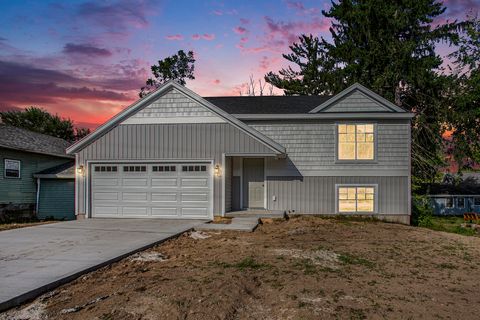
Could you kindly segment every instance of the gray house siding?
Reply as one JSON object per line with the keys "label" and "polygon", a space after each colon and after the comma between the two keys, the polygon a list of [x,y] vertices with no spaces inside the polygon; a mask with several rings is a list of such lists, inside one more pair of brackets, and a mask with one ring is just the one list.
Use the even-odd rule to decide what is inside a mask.
{"label": "gray house siding", "polygon": [[[269,148],[230,124],[226,123],[201,123],[199,124],[151,124],[119,125],[97,140],[78,152],[78,165],[84,165],[87,170],[85,177],[88,177],[88,171],[87,160],[92,162],[100,160],[130,161],[134,160],[140,162],[147,160],[187,160],[191,159],[202,160],[212,160],[223,168],[222,155],[226,153],[274,154]],[[219,176],[214,178],[214,214],[220,214],[222,207],[222,180]],[[78,193],[78,213],[86,213],[86,199],[85,195],[87,186],[84,178],[80,177],[77,181]]]}
{"label": "gray house siding", "polygon": [[299,121],[281,122],[277,121],[249,122],[252,127],[286,147],[288,159],[268,159],[267,164],[267,176],[313,176],[338,175],[354,176],[359,174],[364,175],[386,175],[409,176],[409,143],[410,129],[408,120],[383,120],[357,121],[361,123],[376,123],[376,160],[372,162],[340,163],[336,161],[336,121],[321,120],[313,121]]}
{"label": "gray house siding", "polygon": [[[274,210],[293,210],[300,213],[332,214],[336,213],[336,188],[336,184],[356,184],[361,185],[365,184],[369,185],[374,184],[378,185],[377,192],[378,214],[408,215],[408,177],[353,177],[343,176],[335,177],[331,176],[327,177],[275,177],[269,176],[267,179],[268,208]],[[272,201],[275,195],[276,201]]]}
{"label": "gray house siding", "polygon": [[359,108],[362,112],[382,112],[389,111],[389,109],[377,102],[366,96],[362,93],[358,91],[354,91],[331,106],[322,111],[325,112],[359,112]]}

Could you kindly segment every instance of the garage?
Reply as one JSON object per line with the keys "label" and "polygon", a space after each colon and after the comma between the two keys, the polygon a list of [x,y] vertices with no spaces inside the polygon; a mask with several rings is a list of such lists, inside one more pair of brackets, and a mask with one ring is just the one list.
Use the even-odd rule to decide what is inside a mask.
{"label": "garage", "polygon": [[211,218],[213,214],[213,177],[212,166],[210,162],[190,162],[186,163],[94,163],[90,165],[91,175],[91,207],[92,217],[101,218]]}

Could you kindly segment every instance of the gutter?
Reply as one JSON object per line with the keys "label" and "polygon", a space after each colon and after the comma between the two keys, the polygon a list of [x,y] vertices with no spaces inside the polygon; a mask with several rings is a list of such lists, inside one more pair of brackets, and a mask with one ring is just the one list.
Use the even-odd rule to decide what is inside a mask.
{"label": "gutter", "polygon": [[296,120],[294,119],[303,120],[307,120],[326,119],[331,120],[354,119],[400,119],[411,120],[415,115],[412,113],[336,113],[330,112],[332,113],[308,114],[231,114],[236,118],[240,120]]}

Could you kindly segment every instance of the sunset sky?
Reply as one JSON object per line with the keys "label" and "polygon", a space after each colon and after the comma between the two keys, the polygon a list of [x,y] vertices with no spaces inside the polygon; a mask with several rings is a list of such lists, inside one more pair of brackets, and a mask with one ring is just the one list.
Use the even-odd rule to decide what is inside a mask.
{"label": "sunset sky", "polygon": [[[328,38],[330,22],[321,15],[321,10],[330,8],[330,1],[290,1],[286,0],[270,1],[168,1],[164,0],[124,1],[50,1],[46,0],[28,1],[0,0],[0,110],[39,106],[49,111],[74,120],[77,125],[93,128],[137,99],[139,90],[150,74],[150,66],[161,59],[181,49],[195,51],[195,80],[187,83],[188,87],[203,96],[236,95],[252,73],[256,79],[262,78],[267,71],[276,71],[286,65],[280,54],[288,51],[288,47],[301,33],[310,33]],[[480,0],[449,0],[444,2],[448,9],[441,20],[463,19],[469,10],[479,11]],[[450,50],[444,46],[439,49],[439,54],[444,55]]]}

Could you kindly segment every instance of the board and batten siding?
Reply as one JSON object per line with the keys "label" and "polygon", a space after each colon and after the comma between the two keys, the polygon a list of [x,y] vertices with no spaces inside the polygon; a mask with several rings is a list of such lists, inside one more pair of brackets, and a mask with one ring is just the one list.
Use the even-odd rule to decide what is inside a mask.
{"label": "board and batten siding", "polygon": [[330,175],[337,176],[375,175],[409,176],[409,151],[410,127],[408,121],[390,120],[358,121],[358,123],[374,123],[376,127],[376,159],[372,162],[359,162],[341,163],[336,160],[336,121],[314,121],[276,122],[272,121],[256,122],[247,123],[257,130],[285,147],[288,155],[287,159],[267,159],[267,176],[326,176]]}
{"label": "board and batten siding", "polygon": [[[223,153],[239,153],[270,154],[274,155],[273,151],[246,133],[228,123],[193,123],[177,124],[150,124],[118,125],[103,136],[78,152],[78,165],[84,165],[87,170],[85,177],[88,177],[87,160],[93,162],[97,160],[106,161],[134,161],[157,160],[161,161],[176,160],[213,160],[215,164],[219,164],[223,171],[222,157]],[[222,208],[222,177],[214,177],[214,214],[218,215]],[[79,203],[78,203],[77,213],[86,213],[86,183],[84,177],[79,177],[77,181]]]}
{"label": "board and batten siding", "polygon": [[299,213],[330,214],[336,213],[336,184],[343,184],[366,185],[374,184],[378,185],[377,192],[378,214],[382,214],[405,215],[409,214],[408,203],[408,177],[387,177],[383,176],[373,177],[355,177],[341,176],[335,177],[331,176],[317,177],[277,177],[267,176],[267,192],[268,208],[272,210],[293,210]]}

